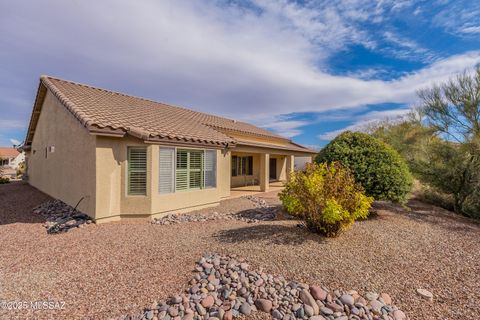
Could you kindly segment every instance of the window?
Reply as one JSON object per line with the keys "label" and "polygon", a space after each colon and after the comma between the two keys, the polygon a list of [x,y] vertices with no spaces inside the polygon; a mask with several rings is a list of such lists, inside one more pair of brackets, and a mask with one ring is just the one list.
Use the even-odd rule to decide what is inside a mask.
{"label": "window", "polygon": [[176,191],[197,190],[195,189],[216,188],[216,160],[217,150],[191,150],[160,147],[159,164],[159,182],[158,189],[160,194],[172,193]]}
{"label": "window", "polygon": [[217,152],[214,150],[206,150],[205,153],[205,188],[215,188],[216,186],[216,156]]}
{"label": "window", "polygon": [[176,162],[176,190],[180,191],[185,190],[194,189],[198,189],[203,188],[203,177],[204,171],[203,167],[204,163],[204,151],[190,150],[177,150]]}
{"label": "window", "polygon": [[232,167],[231,171],[232,171],[231,175],[233,176],[237,176],[238,175],[237,168],[238,157],[236,156],[232,156]]}
{"label": "window", "polygon": [[175,170],[175,148],[168,148],[160,147],[159,162],[159,193],[163,194],[170,193],[174,192]]}
{"label": "window", "polygon": [[146,195],[147,166],[147,155],[146,148],[138,147],[128,147],[128,195]]}
{"label": "window", "polygon": [[246,175],[253,175],[253,156],[247,156],[249,157],[245,157],[247,158],[246,169]]}
{"label": "window", "polygon": [[237,156],[232,156],[232,176],[236,176],[253,175],[253,156],[245,156],[241,157]]}

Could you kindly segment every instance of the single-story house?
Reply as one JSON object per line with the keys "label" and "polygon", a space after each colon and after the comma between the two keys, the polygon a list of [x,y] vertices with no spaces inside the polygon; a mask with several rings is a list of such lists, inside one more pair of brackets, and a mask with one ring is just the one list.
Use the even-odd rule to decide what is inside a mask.
{"label": "single-story house", "polygon": [[262,191],[268,191],[270,181],[285,181],[293,169],[295,156],[312,157],[315,152],[278,135],[250,124],[86,85],[42,75],[40,81],[27,134],[23,148],[26,153],[28,182],[38,189],[73,206],[80,202],[79,209],[99,222],[111,221],[126,218],[151,218],[174,212],[182,212],[218,204],[222,199],[230,196],[231,189],[247,185],[255,185]]}
{"label": "single-story house", "polygon": [[0,147],[0,177],[7,177],[11,179],[16,178],[17,174],[17,170],[20,164],[24,161],[25,157],[23,152],[19,152],[16,148],[10,147]]}

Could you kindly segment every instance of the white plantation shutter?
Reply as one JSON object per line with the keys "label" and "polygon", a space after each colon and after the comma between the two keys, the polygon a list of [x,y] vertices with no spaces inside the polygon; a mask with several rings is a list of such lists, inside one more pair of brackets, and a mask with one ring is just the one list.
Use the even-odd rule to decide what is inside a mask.
{"label": "white plantation shutter", "polygon": [[205,188],[215,188],[216,186],[216,150],[206,150],[205,153]]}
{"label": "white plantation shutter", "polygon": [[200,189],[204,188],[204,151],[190,150],[177,150],[176,161],[176,172],[175,176],[176,180],[176,190],[179,191],[191,189]]}
{"label": "white plantation shutter", "polygon": [[203,188],[203,163],[204,151],[190,151],[189,154],[189,189],[198,189]]}
{"label": "white plantation shutter", "polygon": [[159,162],[159,185],[158,187],[159,193],[163,194],[170,193],[174,192],[174,184],[175,162],[175,148],[168,148],[160,147]]}
{"label": "white plantation shutter", "polygon": [[146,195],[147,166],[147,149],[140,147],[128,147],[128,195]]}
{"label": "white plantation shutter", "polygon": [[178,191],[187,190],[188,188],[188,151],[184,150],[177,150],[176,163],[176,190]]}

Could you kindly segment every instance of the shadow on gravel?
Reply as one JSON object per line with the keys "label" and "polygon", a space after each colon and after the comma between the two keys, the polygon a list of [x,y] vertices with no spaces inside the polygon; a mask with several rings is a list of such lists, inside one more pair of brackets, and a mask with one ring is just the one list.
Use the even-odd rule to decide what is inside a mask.
{"label": "shadow on gravel", "polygon": [[412,198],[407,204],[407,208],[402,207],[401,205],[385,202],[375,202],[373,208],[376,210],[384,210],[389,211],[395,214],[399,214],[412,220],[419,223],[425,223],[444,228],[445,229],[450,232],[456,232],[465,233],[467,232],[480,233],[480,221],[469,218],[459,215],[447,210]]}
{"label": "shadow on gravel", "polygon": [[239,243],[256,242],[261,241],[268,244],[289,245],[296,245],[301,244],[307,241],[314,241],[320,243],[325,242],[326,238],[320,235],[312,233],[305,229],[299,227],[294,224],[289,225],[271,224],[262,223],[260,224],[253,224],[250,226],[234,229],[220,231],[212,236],[221,243]]}
{"label": "shadow on gravel", "polygon": [[410,200],[408,206],[411,210],[406,216],[418,222],[433,224],[444,228],[449,231],[464,233],[469,232],[480,233],[480,221],[460,215],[442,208],[416,200]]}
{"label": "shadow on gravel", "polygon": [[0,185],[0,226],[3,225],[18,223],[44,223],[43,217],[32,214],[32,209],[42,203],[51,199],[50,197],[34,188],[23,182],[13,182],[8,184]]}

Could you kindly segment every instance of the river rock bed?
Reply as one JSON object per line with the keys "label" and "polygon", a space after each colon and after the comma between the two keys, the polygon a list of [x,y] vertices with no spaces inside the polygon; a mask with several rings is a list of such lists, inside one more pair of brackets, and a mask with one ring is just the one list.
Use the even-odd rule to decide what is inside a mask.
{"label": "river rock bed", "polygon": [[169,214],[160,218],[156,218],[152,220],[152,224],[166,225],[191,222],[204,222],[214,220],[238,220],[250,223],[255,223],[261,221],[266,221],[273,220],[276,218],[279,208],[275,206],[269,206],[264,200],[254,196],[243,196],[242,198],[249,200],[253,203],[255,208],[237,213],[233,212],[227,212],[223,213],[215,212],[208,214],[193,213],[187,214]]}
{"label": "river rock bed", "polygon": [[44,225],[47,230],[47,233],[59,233],[66,232],[73,228],[81,227],[85,224],[89,224],[94,221],[87,215],[81,212],[59,200],[55,199],[43,203],[32,210],[33,213],[42,215],[46,221]]}
{"label": "river rock bed", "polygon": [[272,318],[278,320],[293,320],[297,319],[324,320],[402,320],[409,319],[403,312],[393,305],[390,296],[385,293],[379,294],[367,291],[363,296],[353,290],[346,292],[330,291],[326,288],[287,280],[281,276],[274,276],[264,272],[251,270],[248,263],[235,257],[215,254],[206,254],[196,264],[194,277],[189,281],[189,286],[183,294],[171,297],[165,301],[155,302],[141,314],[134,316],[126,316],[119,318],[125,320],[137,319],[154,320],[230,320],[243,315],[247,316],[255,312],[265,312],[271,314]]}

